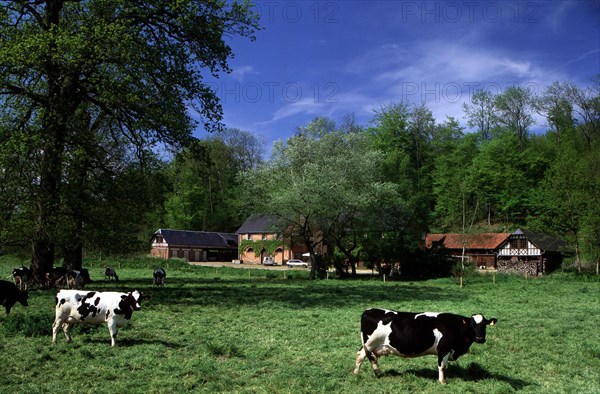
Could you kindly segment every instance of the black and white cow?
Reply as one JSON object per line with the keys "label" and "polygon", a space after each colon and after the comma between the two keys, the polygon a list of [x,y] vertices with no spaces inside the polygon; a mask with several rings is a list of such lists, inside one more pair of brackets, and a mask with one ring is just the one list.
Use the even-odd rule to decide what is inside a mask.
{"label": "black and white cow", "polygon": [[164,286],[166,276],[166,272],[165,271],[162,267],[159,267],[154,270],[153,275],[153,285],[156,286]]}
{"label": "black and white cow", "polygon": [[106,267],[105,270],[105,279],[110,280],[110,279],[114,279],[117,283],[119,279],[115,269],[111,267]]}
{"label": "black and white cow", "polygon": [[8,316],[12,307],[18,302],[24,306],[28,306],[28,292],[19,290],[16,285],[8,281],[0,280],[0,305],[4,306],[6,311],[6,315]]}
{"label": "black and white cow", "polygon": [[363,312],[361,319],[361,333],[362,347],[357,354],[354,374],[358,374],[361,365],[364,359],[368,357],[376,377],[381,374],[377,362],[379,357],[387,355],[395,355],[407,358],[428,355],[438,355],[439,382],[445,384],[444,370],[449,362],[457,359],[468,351],[473,342],[484,344],[486,340],[486,326],[495,324],[498,320],[494,318],[487,320],[482,314],[476,314],[471,317],[465,317],[449,313],[416,313],[377,309],[369,309]]}
{"label": "black and white cow", "polygon": [[63,267],[52,267],[46,274],[46,286],[49,288],[55,287],[59,288],[67,286],[67,278],[68,270]]}
{"label": "black and white cow", "polygon": [[14,268],[12,272],[13,281],[15,285],[19,287],[20,290],[27,290],[29,281],[32,277],[32,273],[30,269],[26,267],[22,266],[23,267]]}
{"label": "black and white cow", "polygon": [[133,312],[141,309],[141,300],[151,298],[136,290],[128,293],[84,291],[74,290],[60,290],[56,296],[55,319],[53,325],[52,344],[56,343],[57,332],[62,328],[68,343],[72,339],[69,333],[72,324],[107,324],[111,338],[111,346],[115,346],[118,329],[125,326],[131,319]]}

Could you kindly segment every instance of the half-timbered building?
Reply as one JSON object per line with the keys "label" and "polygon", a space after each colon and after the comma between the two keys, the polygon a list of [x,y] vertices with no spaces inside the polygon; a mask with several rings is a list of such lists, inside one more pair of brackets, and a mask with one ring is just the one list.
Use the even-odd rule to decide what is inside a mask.
{"label": "half-timbered building", "polygon": [[497,270],[498,272],[515,273],[532,276],[542,275],[551,272],[561,266],[565,243],[559,239],[527,230],[519,229],[512,233],[453,234],[427,234],[424,247],[433,252],[446,254],[458,260],[462,259],[466,262],[474,264],[478,268],[488,270]]}
{"label": "half-timbered building", "polygon": [[190,261],[202,262],[203,261],[230,261],[237,259],[238,247],[238,234],[232,233],[176,230],[166,229],[159,229],[154,234],[151,240],[151,255],[155,257],[166,258],[180,258]]}
{"label": "half-timbered building", "polygon": [[536,276],[546,274],[561,267],[563,254],[566,244],[562,240],[546,235],[526,230],[518,229],[513,233],[499,246],[498,251],[497,268],[499,272],[513,272],[532,276]]}

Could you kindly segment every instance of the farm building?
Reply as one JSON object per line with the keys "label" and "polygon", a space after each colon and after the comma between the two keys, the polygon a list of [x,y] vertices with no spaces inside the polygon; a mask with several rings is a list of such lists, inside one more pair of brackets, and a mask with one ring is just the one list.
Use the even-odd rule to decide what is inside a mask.
{"label": "farm building", "polygon": [[499,272],[507,272],[531,275],[542,275],[557,269],[562,264],[562,249],[566,246],[563,241],[546,235],[535,233],[531,231],[518,229],[513,233],[452,234],[430,234],[426,236],[425,246],[429,250],[447,254],[457,259],[462,258],[464,249],[464,255],[467,261],[471,262],[480,269],[495,270]]}
{"label": "farm building", "polygon": [[566,244],[562,240],[542,234],[536,233],[531,231],[518,229],[513,233],[499,246],[498,251],[497,270],[500,272],[513,272],[535,276],[546,274],[555,270],[561,266],[563,254]]}
{"label": "farm building", "polygon": [[497,255],[498,247],[511,235],[508,233],[482,233],[480,234],[428,234],[426,237],[426,248],[430,250],[445,253],[457,259],[462,258],[464,249],[464,255],[466,259],[481,269],[496,269]]}
{"label": "farm building", "polygon": [[256,264],[260,264],[265,256],[271,256],[276,264],[283,264],[290,259],[294,258],[301,259],[303,254],[307,251],[302,243],[297,241],[288,232],[285,224],[278,218],[274,216],[264,215],[252,215],[247,219],[237,231],[239,238],[239,259],[245,263]]}
{"label": "farm building", "polygon": [[151,240],[151,255],[155,257],[166,258],[181,258],[191,261],[231,261],[237,258],[238,250],[238,236],[234,233],[229,233],[159,229],[154,234]]}

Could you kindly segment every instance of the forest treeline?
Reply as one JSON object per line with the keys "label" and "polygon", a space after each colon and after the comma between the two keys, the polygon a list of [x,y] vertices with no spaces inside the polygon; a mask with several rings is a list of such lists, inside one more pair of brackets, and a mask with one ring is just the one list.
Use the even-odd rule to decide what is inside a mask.
{"label": "forest treeline", "polygon": [[[230,128],[203,139],[193,139],[178,150],[172,147],[136,155],[134,149],[115,149],[94,168],[95,157],[86,157],[84,152],[68,152],[74,159],[87,161],[92,168],[83,178],[74,176],[78,166],[64,166],[64,181],[58,197],[59,219],[54,236],[58,257],[63,259],[74,236],[81,240],[84,253],[123,254],[148,252],[150,237],[157,228],[234,232],[249,215],[259,213],[276,214],[289,222],[294,232],[314,252],[322,242],[335,247],[337,259],[396,259],[413,254],[426,232],[448,232],[513,231],[520,226],[566,239],[577,253],[574,262],[580,269],[597,265],[600,255],[600,82],[595,78],[587,88],[568,82],[555,82],[539,95],[517,85],[497,94],[479,90],[463,108],[469,131],[456,118],[435,119],[427,106],[401,102],[382,106],[367,124],[358,124],[351,114],[339,125],[327,118],[316,118],[308,124],[299,126],[291,138],[276,142],[268,159],[264,158],[264,142],[249,132]],[[16,149],[4,147],[0,157],[1,251],[29,258],[36,220],[35,199],[38,165],[34,157],[19,156]],[[544,118],[544,124],[535,124],[535,118]],[[75,217],[80,226],[71,226]]]}

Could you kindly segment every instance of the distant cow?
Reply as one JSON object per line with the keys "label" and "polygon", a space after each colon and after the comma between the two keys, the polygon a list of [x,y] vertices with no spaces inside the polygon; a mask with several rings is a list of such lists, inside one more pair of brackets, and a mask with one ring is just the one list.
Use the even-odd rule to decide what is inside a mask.
{"label": "distant cow", "polygon": [[361,331],[362,347],[357,354],[354,374],[358,374],[361,365],[365,357],[369,359],[376,377],[381,374],[377,363],[378,357],[391,354],[403,357],[417,357],[427,355],[438,355],[439,382],[445,384],[444,370],[449,362],[457,359],[468,351],[473,342],[485,344],[486,326],[495,324],[498,320],[494,318],[487,320],[482,314],[475,314],[471,318],[448,313],[415,313],[376,309],[369,309],[363,312],[361,319]]}
{"label": "distant cow", "polygon": [[14,281],[14,284],[19,287],[20,290],[27,290],[29,281],[32,277],[32,273],[30,269],[23,266],[18,268],[14,268],[12,272],[12,276]]}
{"label": "distant cow", "polygon": [[160,267],[159,267],[154,270],[153,275],[154,280],[153,281],[153,285],[158,286],[164,286],[165,279],[166,277],[166,273],[164,269]]}
{"label": "distant cow", "polygon": [[8,281],[0,280],[0,305],[4,306],[6,310],[6,315],[8,316],[12,307],[18,302],[24,306],[28,306],[28,292],[19,290],[16,285]]}
{"label": "distant cow", "polygon": [[52,267],[46,274],[46,284],[48,288],[56,287],[59,288],[63,287],[67,287],[67,278],[68,270],[63,267]]}
{"label": "distant cow", "polygon": [[60,290],[56,296],[55,319],[53,325],[52,344],[56,343],[57,332],[62,328],[68,343],[71,341],[70,329],[73,324],[107,324],[111,338],[111,346],[115,346],[118,329],[126,325],[131,319],[133,312],[141,309],[141,300],[149,298],[136,290],[127,293],[111,292],[90,292],[75,290]]}
{"label": "distant cow", "polygon": [[86,284],[90,282],[89,275],[88,271],[85,269],[80,270],[73,270],[68,272],[66,277],[67,279],[67,288],[72,289],[83,289]]}
{"label": "distant cow", "polygon": [[105,279],[110,280],[110,279],[114,279],[117,283],[119,279],[115,269],[111,267],[106,267],[105,270]]}

